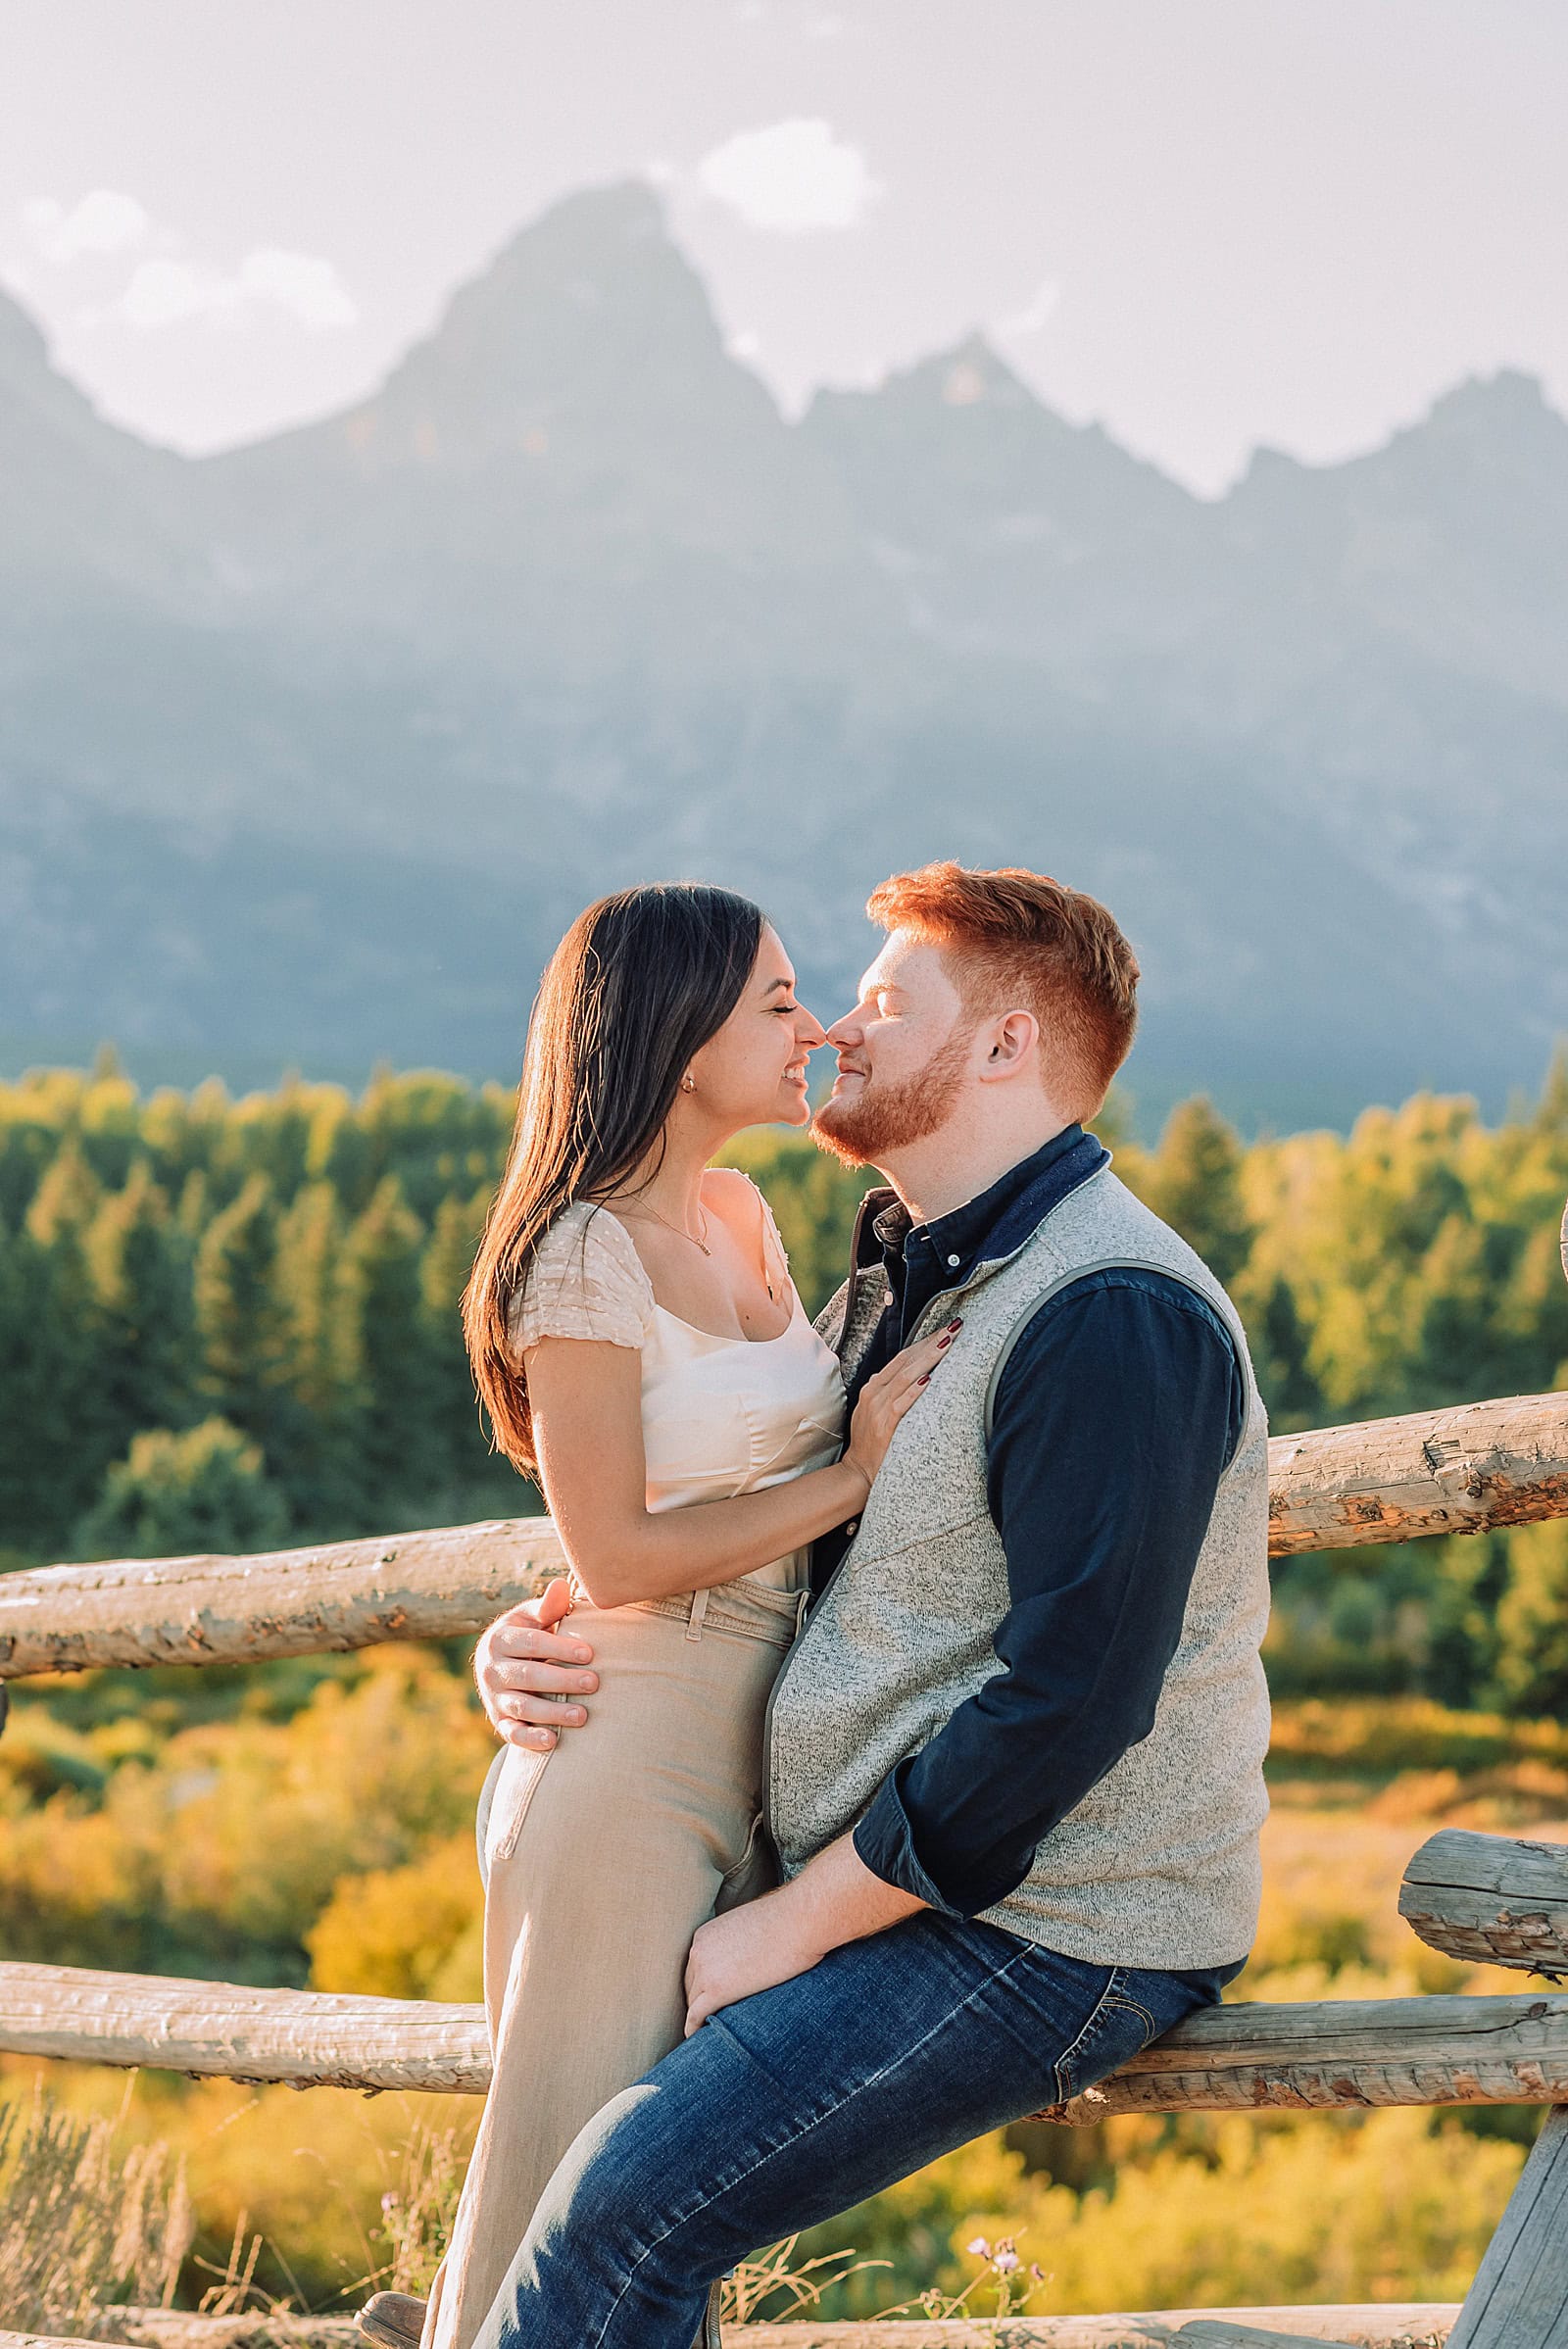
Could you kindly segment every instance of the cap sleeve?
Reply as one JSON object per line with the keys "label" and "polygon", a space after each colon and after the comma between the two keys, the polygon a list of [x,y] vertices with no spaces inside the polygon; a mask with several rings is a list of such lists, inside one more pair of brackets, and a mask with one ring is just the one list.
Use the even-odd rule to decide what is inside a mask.
{"label": "cap sleeve", "polygon": [[653,1322],[654,1294],[629,1234],[613,1213],[576,1202],[563,1210],[537,1247],[522,1290],[514,1300],[509,1325],[514,1346],[519,1353],[548,1336],[604,1342],[638,1350],[645,1343]]}

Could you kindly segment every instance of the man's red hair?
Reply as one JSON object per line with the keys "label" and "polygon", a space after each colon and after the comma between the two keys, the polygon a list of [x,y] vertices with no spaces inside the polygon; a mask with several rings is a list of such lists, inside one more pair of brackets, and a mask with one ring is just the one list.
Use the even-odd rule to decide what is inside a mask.
{"label": "man's red hair", "polygon": [[1015,1006],[1032,1011],[1040,1022],[1042,1075],[1054,1105],[1067,1117],[1082,1121],[1097,1113],[1134,1040],[1139,968],[1129,943],[1106,908],[1091,897],[1024,868],[969,870],[949,859],[887,879],[870,895],[866,912],[886,930],[902,929],[941,949],[968,1007],[982,1016]]}

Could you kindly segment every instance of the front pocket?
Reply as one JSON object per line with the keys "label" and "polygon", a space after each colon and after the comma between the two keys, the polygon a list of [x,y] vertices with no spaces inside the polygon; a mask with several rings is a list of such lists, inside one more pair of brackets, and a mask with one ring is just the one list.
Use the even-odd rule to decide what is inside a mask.
{"label": "front pocket", "polygon": [[539,1749],[509,1745],[489,1815],[485,1836],[485,1875],[487,1883],[491,1867],[514,1856],[529,1806],[547,1764],[558,1747]]}
{"label": "front pocket", "polygon": [[749,1902],[777,1887],[779,1877],[776,1860],[760,1812],[754,1819],[742,1858],[722,1877],[714,1902],[714,1915],[720,1915]]}

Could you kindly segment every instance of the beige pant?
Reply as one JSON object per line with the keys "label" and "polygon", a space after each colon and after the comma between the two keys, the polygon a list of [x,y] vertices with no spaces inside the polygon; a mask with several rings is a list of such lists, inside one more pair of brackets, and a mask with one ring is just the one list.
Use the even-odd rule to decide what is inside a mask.
{"label": "beige pant", "polygon": [[550,1753],[505,1747],[485,1790],[493,1797],[481,1828],[487,1871],[484,1965],[494,2073],[446,2257],[433,2284],[420,2349],[471,2349],[532,2217],[541,2190],[584,2123],[681,2040],[684,2023],[683,1971],[694,1932],[709,1916],[754,1896],[772,1881],[760,1822],[765,1700],[799,1620],[799,1597],[745,1579],[704,1593],[601,1611],[579,1600],[571,1622],[593,1645],[601,1686],[586,1725],[564,1731]]}

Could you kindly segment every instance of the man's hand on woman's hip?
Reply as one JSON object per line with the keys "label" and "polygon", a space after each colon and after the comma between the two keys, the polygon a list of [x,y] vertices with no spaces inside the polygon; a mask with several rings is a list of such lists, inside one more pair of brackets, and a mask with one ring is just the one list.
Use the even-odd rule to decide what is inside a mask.
{"label": "man's hand on woman's hip", "polygon": [[538,1597],[510,1609],[481,1635],[473,1656],[474,1675],[483,1709],[496,1733],[508,1742],[531,1750],[548,1750],[556,1744],[561,1729],[583,1725],[588,1711],[580,1698],[598,1688],[598,1676],[591,1668],[593,1646],[572,1632],[557,1629],[572,1603],[566,1579],[553,1579]]}

